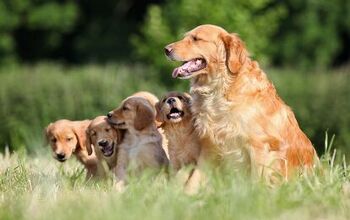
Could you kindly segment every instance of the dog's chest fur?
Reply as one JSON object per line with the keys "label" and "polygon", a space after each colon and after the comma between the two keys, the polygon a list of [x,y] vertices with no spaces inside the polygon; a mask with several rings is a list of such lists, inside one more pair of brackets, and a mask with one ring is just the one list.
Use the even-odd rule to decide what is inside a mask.
{"label": "dog's chest fur", "polygon": [[217,155],[219,160],[231,158],[229,160],[236,164],[237,167],[250,165],[250,161],[248,149],[248,139],[246,133],[246,129],[244,126],[245,122],[245,118],[243,114],[234,114],[232,109],[236,107],[232,102],[227,101],[225,97],[218,94],[212,94],[208,93],[204,94],[196,93],[192,93],[193,99],[192,112],[193,112],[196,131],[201,138],[206,141],[201,143],[204,148],[208,148],[215,151],[215,155]]}

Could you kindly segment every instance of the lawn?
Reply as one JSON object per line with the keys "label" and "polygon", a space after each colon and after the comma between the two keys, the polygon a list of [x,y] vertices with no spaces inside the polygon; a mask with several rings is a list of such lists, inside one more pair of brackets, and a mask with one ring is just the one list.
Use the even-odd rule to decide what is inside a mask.
{"label": "lawn", "polygon": [[156,177],[145,175],[137,179],[131,179],[125,191],[121,193],[114,190],[112,181],[108,181],[97,183],[84,182],[85,173],[76,161],[71,160],[64,164],[57,162],[48,154],[31,157],[21,154],[13,154],[5,153],[0,155],[0,219],[67,219],[124,219],[142,219],[146,220],[167,219],[280,219],[350,219],[350,167],[341,163],[336,163],[331,150],[327,150],[327,153],[322,156],[321,165],[315,172],[308,176],[303,176],[277,187],[271,187],[259,182],[250,180],[227,170],[216,169],[208,173],[209,181],[198,194],[191,196],[185,194],[180,184],[172,178],[168,181],[162,173]]}

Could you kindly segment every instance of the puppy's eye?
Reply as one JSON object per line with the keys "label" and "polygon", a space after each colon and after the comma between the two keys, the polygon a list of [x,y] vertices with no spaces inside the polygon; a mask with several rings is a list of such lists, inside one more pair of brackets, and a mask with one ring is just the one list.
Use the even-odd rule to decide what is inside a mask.
{"label": "puppy's eye", "polygon": [[200,39],[195,36],[192,36],[192,40],[194,41],[198,41]]}
{"label": "puppy's eye", "polygon": [[179,100],[184,100],[184,97],[180,96],[177,96],[177,98],[181,99]]}
{"label": "puppy's eye", "polygon": [[66,139],[68,142],[72,141],[73,139],[74,138],[70,137]]}
{"label": "puppy's eye", "polygon": [[165,103],[166,99],[163,99],[162,102]]}
{"label": "puppy's eye", "polygon": [[56,143],[57,141],[57,139],[56,138],[52,138],[51,141],[52,143]]}
{"label": "puppy's eye", "polygon": [[130,110],[128,107],[124,106],[122,109],[123,111],[127,111]]}
{"label": "puppy's eye", "polygon": [[105,131],[108,132],[111,130],[108,128],[106,128]]}

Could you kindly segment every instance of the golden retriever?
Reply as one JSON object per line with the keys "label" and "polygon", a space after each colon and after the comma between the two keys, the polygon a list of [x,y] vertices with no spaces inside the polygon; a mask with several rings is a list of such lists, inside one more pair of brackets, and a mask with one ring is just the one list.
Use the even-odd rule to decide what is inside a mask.
{"label": "golden retriever", "polygon": [[[122,131],[111,126],[107,121],[107,116],[99,116],[92,120],[86,131],[87,135],[87,142],[86,146],[89,155],[95,152],[96,155],[100,163],[106,162],[109,170],[113,169],[116,166],[117,162],[118,145],[121,143],[123,135]],[[100,164],[100,167],[103,168],[103,164]],[[94,149],[90,146],[92,145]],[[103,170],[101,173],[105,171]]]}
{"label": "golden retriever", "polygon": [[162,123],[161,126],[163,129],[168,140],[168,147],[170,163],[175,170],[179,170],[182,166],[190,164],[196,164],[199,155],[200,149],[199,138],[195,132],[192,118],[192,114],[190,109],[191,101],[191,97],[188,93],[173,92],[169,92],[158,102],[156,106],[157,112],[157,120]]}
{"label": "golden retriever", "polygon": [[220,162],[224,160],[233,163],[233,167],[240,169],[247,169],[255,177],[265,177],[269,182],[276,173],[286,178],[296,171],[313,167],[314,161],[317,157],[315,150],[310,141],[300,128],[291,109],[282,100],[277,94],[276,90],[256,61],[251,59],[243,42],[236,34],[229,33],[221,27],[210,25],[201,25],[186,33],[183,39],[166,46],[165,53],[172,60],[184,62],[181,66],[175,69],[172,74],[173,78],[187,79],[191,81],[192,110],[195,120],[195,127],[201,138],[201,151],[199,162],[206,161],[215,161]]}
{"label": "golden retriever", "polygon": [[87,150],[86,141],[86,130],[89,125],[91,121],[90,120],[78,121],[73,121],[62,119],[49,124],[45,129],[46,138],[51,147],[53,154],[54,158],[61,162],[63,162],[70,158],[73,153],[78,160],[84,165],[87,170],[87,178],[98,176],[98,169],[97,165],[98,161],[94,152],[89,155]]}
{"label": "golden retriever", "polygon": [[119,148],[115,173],[119,183],[123,185],[126,177],[126,172],[128,168],[135,171],[139,172],[147,168],[153,168],[157,169],[168,165],[168,159],[162,147],[162,137],[157,128],[155,121],[155,112],[154,108],[147,99],[135,96],[131,96],[122,102],[120,107],[112,111],[107,114],[108,122],[117,128],[125,130],[123,141],[119,146]]}

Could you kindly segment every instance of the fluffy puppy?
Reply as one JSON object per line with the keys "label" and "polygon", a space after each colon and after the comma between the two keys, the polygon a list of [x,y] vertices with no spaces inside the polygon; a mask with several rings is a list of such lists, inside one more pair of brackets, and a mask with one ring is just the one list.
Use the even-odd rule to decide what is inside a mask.
{"label": "fluffy puppy", "polygon": [[190,109],[191,105],[191,97],[188,93],[173,92],[169,92],[158,102],[156,106],[157,112],[157,120],[162,123],[161,126],[163,129],[168,140],[168,149],[169,153],[170,163],[175,170],[179,170],[182,166],[190,164],[196,164],[200,151],[199,138],[195,132],[192,118],[192,114]]}
{"label": "fluffy puppy", "polygon": [[115,171],[118,180],[123,183],[126,177],[126,169],[130,168],[135,171],[139,172],[147,168],[152,168],[159,169],[164,166],[168,165],[168,160],[162,146],[162,137],[157,128],[155,121],[155,112],[152,106],[147,99],[140,97],[134,97],[132,96],[123,101],[120,107],[112,111],[107,114],[108,122],[117,128],[125,130],[123,141],[119,146],[119,150],[117,158],[117,163]]}
{"label": "fluffy puppy", "polygon": [[123,133],[121,130],[113,128],[107,121],[107,116],[99,116],[92,120],[86,131],[87,135],[87,142],[86,146],[89,155],[95,152],[96,155],[100,163],[100,167],[103,168],[102,164],[104,161],[107,165],[109,170],[113,169],[117,163],[118,145],[122,142]]}
{"label": "fluffy puppy", "polygon": [[220,162],[224,160],[229,162],[237,169],[246,169],[256,177],[264,176],[269,181],[275,174],[287,178],[302,169],[312,168],[317,157],[315,150],[307,136],[302,132],[292,111],[282,100],[278,95],[275,88],[257,62],[251,59],[243,42],[237,34],[229,33],[221,27],[210,25],[201,25],[186,33],[183,39],[166,46],[165,53],[172,60],[185,62],[173,71],[173,78],[187,79],[191,80],[191,94],[193,98],[192,111],[194,115],[196,130],[201,135],[201,152],[199,160],[199,164],[203,161],[213,161]]}
{"label": "fluffy puppy", "polygon": [[87,178],[98,175],[98,169],[97,165],[98,161],[96,156],[94,152],[88,153],[86,143],[86,130],[89,125],[91,121],[90,120],[78,121],[73,121],[62,119],[49,124],[45,129],[46,138],[51,147],[53,154],[54,158],[61,162],[63,162],[70,158],[73,153],[78,160],[84,165],[87,170]]}

